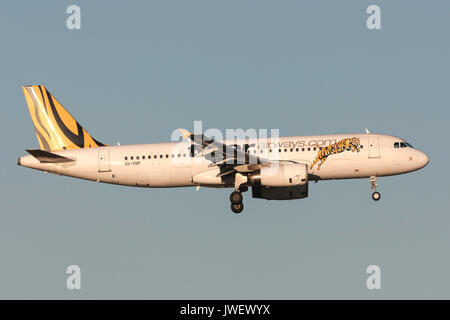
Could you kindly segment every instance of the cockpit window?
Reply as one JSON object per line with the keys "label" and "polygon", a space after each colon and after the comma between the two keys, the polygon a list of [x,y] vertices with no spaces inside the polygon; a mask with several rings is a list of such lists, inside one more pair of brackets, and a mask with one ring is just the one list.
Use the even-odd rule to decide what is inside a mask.
{"label": "cockpit window", "polygon": [[395,142],[394,144],[394,148],[404,148],[408,147],[412,148],[414,147],[410,144],[406,142]]}

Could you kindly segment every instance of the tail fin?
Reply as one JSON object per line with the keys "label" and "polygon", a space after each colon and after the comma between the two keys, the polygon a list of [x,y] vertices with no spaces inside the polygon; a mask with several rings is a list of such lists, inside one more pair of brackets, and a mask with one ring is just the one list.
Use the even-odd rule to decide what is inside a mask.
{"label": "tail fin", "polygon": [[54,151],[72,149],[98,147],[104,145],[93,138],[70,114],[51,94],[43,85],[36,85],[32,86],[22,86],[38,140],[41,150],[50,151]]}

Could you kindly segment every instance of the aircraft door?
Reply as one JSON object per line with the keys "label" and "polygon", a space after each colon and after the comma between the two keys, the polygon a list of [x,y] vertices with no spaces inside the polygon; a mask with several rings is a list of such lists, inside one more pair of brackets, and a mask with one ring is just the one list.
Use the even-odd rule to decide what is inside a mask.
{"label": "aircraft door", "polygon": [[98,157],[99,161],[99,172],[107,172],[111,171],[110,164],[110,151],[111,150],[107,149],[100,148]]}
{"label": "aircraft door", "polygon": [[380,156],[380,151],[379,136],[370,136],[368,137],[369,149],[369,158],[379,158]]}

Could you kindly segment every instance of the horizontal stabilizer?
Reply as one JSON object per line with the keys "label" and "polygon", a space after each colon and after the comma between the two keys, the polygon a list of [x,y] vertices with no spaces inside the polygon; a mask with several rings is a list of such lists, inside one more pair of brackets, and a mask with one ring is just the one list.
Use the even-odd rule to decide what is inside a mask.
{"label": "horizontal stabilizer", "polygon": [[61,156],[57,154],[42,150],[38,149],[27,149],[25,150],[42,163],[65,163],[75,161],[75,160],[65,157]]}

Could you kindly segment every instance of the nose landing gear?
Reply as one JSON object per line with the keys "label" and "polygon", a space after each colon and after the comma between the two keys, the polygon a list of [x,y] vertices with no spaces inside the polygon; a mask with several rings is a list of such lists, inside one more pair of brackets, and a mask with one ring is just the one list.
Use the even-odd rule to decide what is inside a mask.
{"label": "nose landing gear", "polygon": [[231,209],[234,213],[238,214],[242,212],[244,208],[243,201],[243,197],[241,192],[239,191],[235,191],[230,194]]}
{"label": "nose landing gear", "polygon": [[375,190],[378,185],[376,182],[376,177],[374,176],[371,177],[370,178],[370,182],[372,191],[373,191],[372,195],[372,199],[375,201],[376,201],[380,200],[381,196],[381,194]]}
{"label": "nose landing gear", "polygon": [[375,201],[377,201],[381,198],[381,194],[378,192],[373,192],[372,195],[372,199]]}

